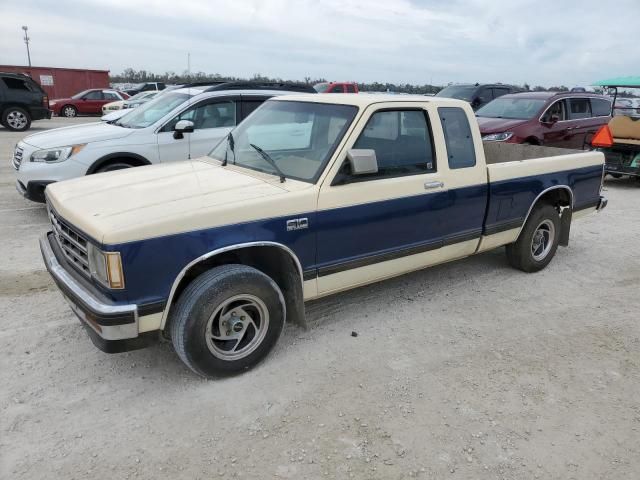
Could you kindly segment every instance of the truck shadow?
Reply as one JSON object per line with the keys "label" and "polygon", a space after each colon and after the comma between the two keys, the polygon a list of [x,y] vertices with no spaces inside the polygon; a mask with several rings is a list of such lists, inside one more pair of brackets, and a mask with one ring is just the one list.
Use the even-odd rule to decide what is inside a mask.
{"label": "truck shadow", "polygon": [[[521,274],[510,267],[507,263],[503,248],[495,250],[456,261],[443,264],[365,286],[310,302],[306,305],[307,331],[296,325],[287,324],[281,337],[273,352],[259,365],[250,371],[240,375],[251,375],[265,368],[269,368],[269,363],[281,363],[283,356],[291,355],[296,356],[291,347],[296,342],[294,349],[304,349],[304,343],[308,341],[320,341],[324,333],[329,334],[329,328],[336,327],[351,331],[351,319],[360,319],[368,309],[362,307],[368,305],[375,310],[381,303],[381,299],[390,313],[404,304],[423,301],[428,305],[426,297],[455,296],[460,289],[477,289],[479,296],[483,294],[483,278],[493,275],[500,271],[508,282],[510,271],[515,275]],[[170,343],[163,343],[147,349],[126,353],[127,359],[119,369],[120,362],[111,367],[126,375],[132,372],[127,366],[132,361],[146,366],[145,373],[148,378],[155,378],[167,382],[177,381],[197,384],[205,380],[192,373],[178,358]],[[214,381],[230,380],[239,376],[218,376]],[[306,338],[308,332],[314,333],[313,340]]]}

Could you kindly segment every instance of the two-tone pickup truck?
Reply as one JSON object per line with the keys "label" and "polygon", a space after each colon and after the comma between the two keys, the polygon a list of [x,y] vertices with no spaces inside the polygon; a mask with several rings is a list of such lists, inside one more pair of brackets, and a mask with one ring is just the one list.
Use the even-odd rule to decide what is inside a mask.
{"label": "two-tone pickup truck", "polygon": [[53,229],[41,239],[41,249],[47,268],[98,347],[110,353],[138,348],[163,338],[170,339],[179,357],[197,374],[207,376],[241,371],[258,363],[276,344],[286,320],[304,325],[304,302],[313,299],[506,245],[508,263],[528,273],[540,270],[550,262],[559,245],[567,245],[572,220],[606,206],[602,193],[603,154],[533,146],[483,143],[471,107],[463,101],[439,98],[339,94],[330,96],[292,95],[269,100],[231,132],[209,155],[195,160],[108,173],[52,184],[45,190]]}

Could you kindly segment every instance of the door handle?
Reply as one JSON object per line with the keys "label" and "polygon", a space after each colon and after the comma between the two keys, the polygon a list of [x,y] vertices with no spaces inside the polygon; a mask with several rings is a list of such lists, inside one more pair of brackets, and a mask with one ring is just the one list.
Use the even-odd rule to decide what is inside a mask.
{"label": "door handle", "polygon": [[444,187],[444,183],[441,181],[433,181],[429,182],[425,182],[424,184],[424,188],[427,189],[433,189],[440,188]]}

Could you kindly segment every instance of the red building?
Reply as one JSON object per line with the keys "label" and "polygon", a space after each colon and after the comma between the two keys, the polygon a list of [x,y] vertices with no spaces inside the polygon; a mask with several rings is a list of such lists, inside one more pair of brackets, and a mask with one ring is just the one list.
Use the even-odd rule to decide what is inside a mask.
{"label": "red building", "polygon": [[20,73],[28,75],[43,87],[50,99],[69,97],[81,91],[91,88],[109,88],[109,70],[95,70],[48,67],[38,67],[18,66],[0,65],[0,72],[16,73]]}

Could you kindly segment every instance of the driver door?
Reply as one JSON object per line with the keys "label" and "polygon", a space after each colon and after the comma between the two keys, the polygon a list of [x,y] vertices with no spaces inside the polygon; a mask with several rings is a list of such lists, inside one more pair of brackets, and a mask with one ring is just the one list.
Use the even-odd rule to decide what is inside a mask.
{"label": "driver door", "polygon": [[[188,108],[166,123],[157,133],[157,137],[159,157],[161,162],[175,161],[201,157],[207,154],[235,127],[238,116],[239,98],[229,97],[222,99],[218,97],[200,102]],[[181,138],[175,138],[173,129],[176,123],[181,120],[188,120],[194,123],[194,133],[184,133]]]}
{"label": "driver door", "polygon": [[78,104],[78,112],[85,114],[90,114],[95,113],[100,111],[103,103],[103,92],[99,90],[95,90],[89,92],[83,96],[81,101]]}
{"label": "driver door", "polygon": [[[566,101],[561,99],[552,104],[546,111],[541,118],[542,136],[544,145],[549,146],[565,148],[570,148],[571,134],[571,126],[567,114]],[[557,117],[557,121],[552,122],[553,116]]]}

